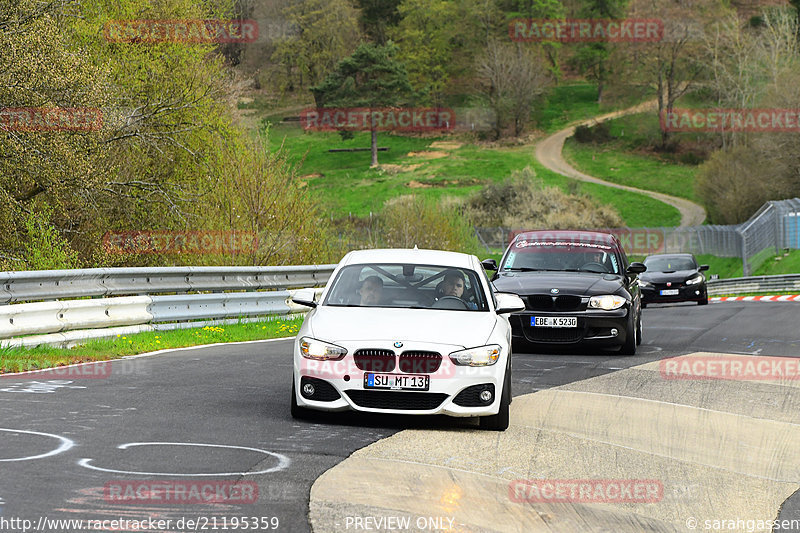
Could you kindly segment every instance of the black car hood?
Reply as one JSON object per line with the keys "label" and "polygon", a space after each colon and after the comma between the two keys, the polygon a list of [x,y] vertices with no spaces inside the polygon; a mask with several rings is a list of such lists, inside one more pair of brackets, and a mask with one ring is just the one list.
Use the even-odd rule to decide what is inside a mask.
{"label": "black car hood", "polygon": [[540,294],[551,294],[551,289],[559,289],[558,294],[566,294],[584,296],[592,296],[604,294],[620,294],[624,286],[624,278],[619,275],[576,272],[503,272],[493,283],[498,291],[515,293],[519,295]]}
{"label": "black car hood", "polygon": [[699,271],[695,270],[678,270],[680,271],[670,272],[670,273],[654,271],[647,271],[639,276],[642,280],[655,283],[678,282],[683,282],[697,275]]}

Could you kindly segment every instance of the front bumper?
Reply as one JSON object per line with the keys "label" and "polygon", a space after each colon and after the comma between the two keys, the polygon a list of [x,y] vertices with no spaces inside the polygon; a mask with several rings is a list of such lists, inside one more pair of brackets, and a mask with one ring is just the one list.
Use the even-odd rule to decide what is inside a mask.
{"label": "front bumper", "polygon": [[[589,345],[603,347],[612,347],[624,344],[628,334],[628,309],[627,305],[619,309],[611,311],[578,311],[560,312],[528,311],[512,314],[510,318],[514,340],[532,344],[553,345]],[[559,328],[537,327],[531,325],[532,317],[577,317],[577,328]]]}
{"label": "front bumper", "polygon": [[[448,355],[462,347],[438,345],[434,346],[406,342],[402,350],[394,349],[390,343],[373,342],[366,346],[357,346],[339,343],[348,349],[348,354],[340,361],[317,361],[304,358],[300,355],[295,342],[294,373],[295,398],[298,406],[323,411],[353,411],[390,414],[445,415],[459,417],[469,417],[494,415],[498,413],[508,360],[508,347],[504,348],[500,358],[494,365],[483,367],[466,367],[453,364]],[[429,376],[429,389],[424,391],[412,390],[374,389],[366,387],[364,375],[368,373],[377,373],[395,376]],[[366,366],[363,359],[357,360],[355,356],[358,350],[363,348],[395,352],[395,363],[391,365]],[[400,354],[417,351],[437,352],[442,357],[435,371],[425,365],[411,364],[403,366],[400,362]],[[492,401],[486,402],[479,400],[482,390],[492,391]],[[313,384],[314,394],[309,394],[308,383]]]}
{"label": "front bumper", "polygon": [[[707,289],[705,283],[694,285],[687,285],[683,284],[679,285],[674,284],[669,287],[659,284],[646,287],[641,287],[642,302],[647,304],[654,303],[669,303],[699,301],[707,299]],[[661,295],[662,290],[678,290],[678,295]]]}

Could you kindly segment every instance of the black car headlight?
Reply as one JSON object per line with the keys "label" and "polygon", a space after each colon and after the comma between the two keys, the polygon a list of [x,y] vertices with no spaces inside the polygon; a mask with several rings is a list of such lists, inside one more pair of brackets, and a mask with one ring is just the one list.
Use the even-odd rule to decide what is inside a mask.
{"label": "black car headlight", "polygon": [[623,306],[627,301],[624,297],[616,295],[602,295],[600,296],[595,296],[591,297],[588,304],[588,308],[593,309],[614,310]]}
{"label": "black car headlight", "polygon": [[304,337],[300,339],[299,346],[301,355],[306,358],[318,360],[338,360],[343,358],[347,353],[347,349],[336,345],[308,337]]}
{"label": "black car headlight", "polygon": [[691,278],[686,281],[686,285],[693,285],[698,284],[703,282],[705,278],[700,274],[697,274],[697,275]]}

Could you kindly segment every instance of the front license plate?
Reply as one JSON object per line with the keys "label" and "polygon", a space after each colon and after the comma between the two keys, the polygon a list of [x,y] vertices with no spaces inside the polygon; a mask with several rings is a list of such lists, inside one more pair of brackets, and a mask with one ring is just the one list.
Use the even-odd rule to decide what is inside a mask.
{"label": "front license plate", "polygon": [[531,326],[536,327],[565,328],[577,328],[577,317],[539,317],[531,316]]}
{"label": "front license plate", "polygon": [[382,389],[405,390],[418,390],[425,391],[429,390],[430,380],[430,376],[426,375],[408,375],[386,374],[365,373],[364,378],[364,389]]}
{"label": "front license plate", "polygon": [[665,296],[671,296],[678,295],[679,293],[679,289],[666,289],[660,291],[660,295]]}

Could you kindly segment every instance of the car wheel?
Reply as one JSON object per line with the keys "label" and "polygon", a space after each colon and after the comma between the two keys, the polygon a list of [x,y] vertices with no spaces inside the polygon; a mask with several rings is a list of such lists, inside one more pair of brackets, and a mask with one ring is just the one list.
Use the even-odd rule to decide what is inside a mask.
{"label": "car wheel", "polygon": [[510,373],[507,372],[503,387],[503,391],[501,397],[500,408],[498,414],[480,417],[480,428],[485,430],[504,431],[509,427],[510,384]]}
{"label": "car wheel", "polygon": [[698,305],[708,305],[709,301],[707,295],[706,297],[698,301]]}
{"label": "car wheel", "polygon": [[631,313],[626,333],[626,341],[621,347],[619,353],[623,355],[635,355],[636,351],[636,347],[639,343],[637,339],[638,328]]}
{"label": "car wheel", "polygon": [[642,320],[641,313],[638,320],[637,330],[636,332],[637,336],[636,343],[637,345],[641,345],[642,341],[642,332],[643,328],[642,324]]}
{"label": "car wheel", "polygon": [[643,302],[642,302],[641,306],[643,307],[641,308],[645,308],[647,307],[647,303]]}
{"label": "car wheel", "polygon": [[311,417],[313,413],[309,409],[302,407],[297,404],[295,387],[293,378],[291,397],[291,401],[290,408],[291,416],[296,419],[307,419]]}

